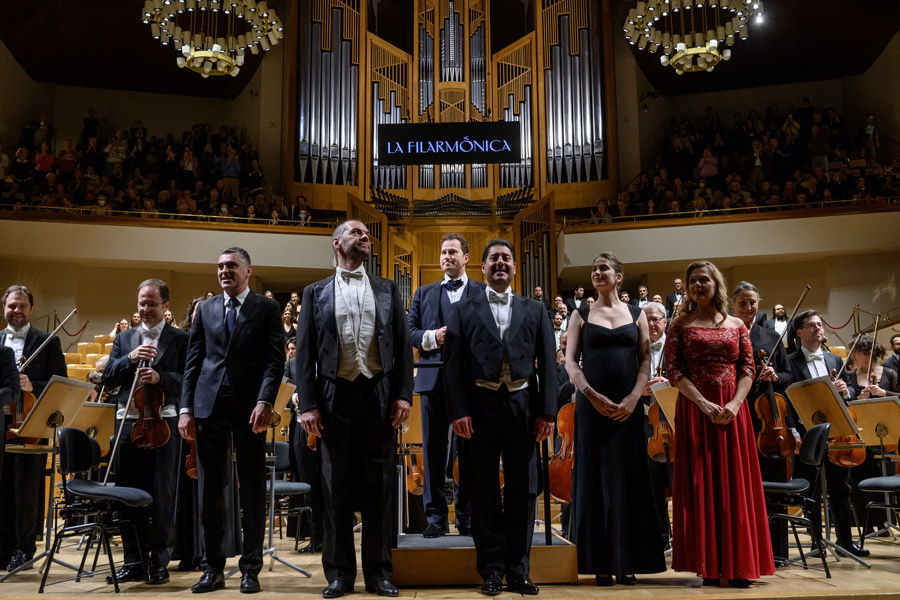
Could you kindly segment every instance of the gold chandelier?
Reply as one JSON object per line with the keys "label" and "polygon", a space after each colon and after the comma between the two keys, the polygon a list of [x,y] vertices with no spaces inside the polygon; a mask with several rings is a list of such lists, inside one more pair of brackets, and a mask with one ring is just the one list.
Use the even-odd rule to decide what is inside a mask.
{"label": "gold chandelier", "polygon": [[177,67],[188,68],[204,77],[226,75],[237,76],[244,61],[245,52],[249,50],[251,54],[258,54],[260,50],[267,51],[283,37],[284,27],[274,9],[268,8],[266,1],[246,0],[145,0],[142,12],[142,21],[150,26],[152,36],[164,45],[173,44],[182,54],[176,58]]}
{"label": "gold chandelier", "polygon": [[755,17],[757,23],[762,22],[762,0],[650,0],[637,2],[636,7],[630,10],[623,27],[626,39],[640,50],[649,50],[652,54],[662,48],[660,61],[663,66],[672,66],[679,75],[687,72],[710,71],[722,60],[728,61],[731,57],[731,48],[738,37],[743,40],[748,38],[748,22]]}

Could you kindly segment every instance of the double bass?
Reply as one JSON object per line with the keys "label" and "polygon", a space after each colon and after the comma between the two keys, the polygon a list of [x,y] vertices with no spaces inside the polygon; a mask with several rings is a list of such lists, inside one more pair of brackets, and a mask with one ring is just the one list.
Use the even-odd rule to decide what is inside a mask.
{"label": "double bass", "polygon": [[[787,402],[781,394],[775,393],[772,381],[767,381],[766,391],[758,396],[753,403],[762,427],[757,435],[757,446],[761,455],[771,459],[787,458],[795,453],[796,441],[792,433],[786,426],[785,419],[787,408]],[[756,353],[761,365],[760,372],[769,366],[768,356],[762,348]]]}

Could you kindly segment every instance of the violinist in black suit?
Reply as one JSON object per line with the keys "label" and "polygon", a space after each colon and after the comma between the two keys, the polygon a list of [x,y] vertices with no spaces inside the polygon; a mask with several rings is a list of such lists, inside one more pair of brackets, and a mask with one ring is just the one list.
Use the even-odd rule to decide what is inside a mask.
{"label": "violinist in black suit", "polygon": [[[175,498],[180,440],[177,429],[178,411],[188,339],[187,333],[166,323],[163,315],[169,308],[169,288],[162,280],[149,279],[139,284],[137,305],[142,325],[120,332],[115,339],[108,364],[103,373],[103,384],[110,390],[109,399],[117,403],[116,428],[122,430],[116,456],[116,484],[146,490],[154,499],[149,509],[133,516],[138,538],[123,533],[125,564],[116,575],[119,581],[146,580],[151,584],[162,584],[170,581],[167,566],[172,555],[175,541]],[[133,443],[131,435],[138,413],[133,404],[126,416],[125,408],[135,375],[140,386],[156,386],[164,395],[164,403],[160,412],[170,431],[169,440],[159,448],[143,449]],[[142,556],[149,556],[150,573],[144,574],[142,566]],[[144,397],[148,403],[151,395],[148,390]]]}
{"label": "violinist in black suit", "polygon": [[[31,560],[36,549],[36,539],[39,528],[41,503],[40,495],[43,459],[43,455],[8,453],[4,461],[2,474],[0,478],[0,566],[12,570],[24,565]],[[26,286],[14,285],[5,290],[2,299],[7,327],[0,334],[0,345],[13,349],[16,362],[30,358],[48,337],[49,333],[41,331],[30,324],[34,308],[33,294]],[[40,353],[36,354],[25,371],[18,376],[21,392],[31,392],[39,398],[53,375],[68,376],[59,338],[55,336]],[[15,401],[22,403],[22,397],[20,392]]]}
{"label": "violinist in black suit", "polygon": [[[19,383],[19,374],[16,365],[15,354],[12,348],[0,345],[0,409],[4,410],[16,403],[20,395],[21,391]],[[5,450],[5,443],[0,445],[0,470],[2,470],[3,459]],[[6,426],[5,419],[5,414],[3,419],[0,424],[5,432]]]}
{"label": "violinist in black suit", "polygon": [[233,247],[223,250],[217,265],[217,275],[224,293],[198,303],[191,329],[183,381],[179,422],[179,433],[189,441],[196,437],[207,567],[199,582],[192,587],[194,594],[224,588],[226,502],[225,495],[231,461],[231,440],[236,454],[242,512],[243,552],[238,565],[242,573],[241,592],[252,593],[260,591],[258,574],[262,567],[266,504],[265,432],[271,423],[274,403],[284,370],[283,332],[280,308],[276,302],[252,291],[248,286],[252,268],[249,254],[242,248]]}
{"label": "violinist in black suit", "polygon": [[[483,578],[482,593],[495,596],[502,591],[502,579],[505,574],[509,591],[534,595],[539,591],[529,576],[529,561],[538,478],[536,444],[552,435],[557,403],[557,382],[554,335],[546,311],[540,303],[511,293],[516,270],[514,249],[508,241],[495,238],[485,248],[482,258],[482,270],[488,285],[484,293],[453,305],[445,340],[444,353],[448,392],[451,402],[454,432],[465,439],[465,458],[473,493],[472,527],[477,556],[477,568]],[[505,484],[502,503],[498,475],[501,454],[503,458]]]}
{"label": "violinist in black suit", "polygon": [[[762,430],[763,426],[754,404],[757,398],[763,397],[767,399],[770,383],[774,393],[780,394],[787,400],[785,390],[792,381],[791,370],[784,344],[778,343],[778,334],[758,321],[759,309],[759,291],[753,284],[743,281],[733,288],[731,296],[733,314],[741,320],[749,332],[757,374],[747,398],[751,403],[750,415],[754,431],[757,435]],[[784,482],[788,480],[786,459],[780,458],[772,459],[757,452],[763,481]],[[770,536],[774,556],[786,557],[788,550],[788,534],[786,521],[776,520],[770,523]],[[788,435],[793,436],[798,448],[801,441],[794,420],[791,406],[786,402],[784,420]],[[764,351],[768,361],[766,368],[762,369],[762,360],[759,356],[760,350]]]}
{"label": "violinist in black suit", "polygon": [[668,319],[672,319],[675,306],[677,304],[683,303],[685,299],[685,292],[682,278],[676,278],[673,283],[675,290],[666,296],[666,302],[665,306]]}
{"label": "violinist in black suit", "polygon": [[[440,263],[445,276],[442,281],[420,286],[415,292],[408,314],[412,345],[420,350],[419,363],[439,363],[443,360],[442,351],[451,305],[483,293],[484,285],[468,278],[465,268],[469,260],[468,243],[462,235],[450,233],[442,237]],[[421,403],[423,442],[423,459],[425,468],[424,497],[425,512],[428,523],[423,533],[424,537],[438,537],[448,531],[448,508],[444,491],[444,483],[448,457],[448,434],[451,420],[442,367],[419,367],[416,374],[414,391],[420,394]],[[460,485],[455,508],[457,530],[463,535],[469,534],[470,524],[469,494],[463,479],[460,475]]]}
{"label": "violinist in black suit", "polygon": [[[823,344],[825,338],[822,320],[816,310],[807,310],[796,316],[794,321],[797,326],[797,334],[801,345],[799,349],[788,357],[792,380],[796,382],[826,376],[830,376],[832,372],[840,372],[844,362],[840,357],[824,349]],[[863,557],[869,555],[869,551],[858,547],[852,540],[850,521],[851,492],[849,480],[850,468],[838,466],[826,459],[825,465],[829,496],[836,536],[836,543],[849,553]],[[847,384],[847,372],[833,382],[836,390],[846,402],[856,398],[855,390]],[[796,476],[807,478],[811,481],[815,480],[815,473],[809,472],[809,468],[798,461],[795,470]],[[812,521],[818,524],[821,509],[812,510]],[[807,429],[796,418],[796,425],[802,436]]]}
{"label": "violinist in black suit", "polygon": [[[644,429],[648,439],[653,436],[654,430],[647,417],[652,400],[651,386],[666,381],[664,348],[665,344],[667,323],[665,307],[657,302],[646,302],[642,308],[648,323],[648,331],[651,347],[651,377],[642,391],[641,399],[644,409]],[[651,490],[661,538],[664,546],[668,547],[671,535],[666,488],[672,487],[672,463],[663,463],[652,460],[648,456]]]}
{"label": "violinist in black suit", "polygon": [[323,598],[336,598],[352,592],[357,571],[353,532],[355,511],[362,509],[362,568],[367,592],[390,597],[399,593],[391,581],[393,572],[391,556],[395,476],[395,429],[408,419],[413,392],[413,367],[412,348],[403,301],[395,282],[365,272],[365,264],[372,250],[366,225],[354,219],[339,224],[333,233],[332,244],[337,261],[336,274],[305,287],[299,322],[295,371],[301,423],[307,433],[322,437],[317,446],[320,458],[325,517],[325,532],[322,562],[329,585],[323,589]]}

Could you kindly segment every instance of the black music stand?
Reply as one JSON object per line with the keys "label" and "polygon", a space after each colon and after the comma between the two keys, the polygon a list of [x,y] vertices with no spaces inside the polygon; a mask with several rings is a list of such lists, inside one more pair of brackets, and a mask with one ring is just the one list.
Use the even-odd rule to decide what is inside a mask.
{"label": "black music stand", "polygon": [[[55,479],[58,448],[57,429],[72,422],[84,402],[89,397],[94,386],[88,383],[54,375],[49,382],[18,430],[12,430],[16,435],[23,438],[52,438],[52,445],[37,445],[9,446],[6,451],[23,453],[52,454],[49,488],[50,494],[48,498],[44,532],[45,550],[15,569],[0,577],[0,583],[22,571],[29,568],[39,560],[49,556],[53,530],[53,499],[52,495],[55,490]],[[53,562],[78,572],[79,568],[54,557]],[[38,571],[49,567],[45,562]]]}
{"label": "black music stand", "polygon": [[[830,377],[825,376],[795,383],[786,388],[786,393],[804,426],[808,429],[817,424],[828,422],[832,424],[830,432],[832,438],[858,435],[860,429],[852,418],[843,399],[837,391]],[[836,560],[840,562],[841,554],[867,568],[872,567],[869,563],[851,553],[831,540],[831,521],[825,466],[821,470],[820,484],[825,523],[822,542],[827,549],[831,551]],[[814,556],[818,554],[818,550],[814,550],[804,556]]]}
{"label": "black music stand", "polygon": [[[875,457],[880,460],[883,478],[888,476],[887,468],[889,464],[893,464],[893,458],[897,458],[897,453],[889,454],[885,452],[885,438],[896,442],[900,437],[900,399],[896,396],[889,396],[857,400],[849,403],[856,413],[858,423],[860,427],[860,436],[867,445],[880,450],[880,457]],[[900,528],[893,521],[893,512],[897,509],[887,509],[892,521],[885,521],[884,527],[875,532],[864,536],[867,538],[879,536],[884,533],[888,533],[896,540],[895,530],[900,532]],[[890,508],[890,493],[886,492],[884,504]]]}

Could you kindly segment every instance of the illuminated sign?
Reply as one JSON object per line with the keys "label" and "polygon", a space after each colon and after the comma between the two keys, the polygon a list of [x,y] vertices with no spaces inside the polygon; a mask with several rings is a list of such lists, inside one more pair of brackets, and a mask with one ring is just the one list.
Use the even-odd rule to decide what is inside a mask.
{"label": "illuminated sign", "polygon": [[472,123],[383,124],[379,125],[377,133],[378,165],[463,164],[504,163],[518,163],[521,159],[520,125],[515,122],[476,122]]}

